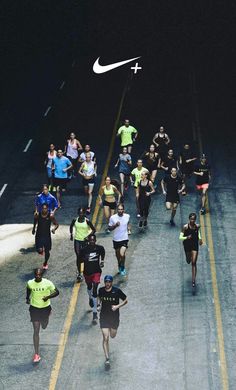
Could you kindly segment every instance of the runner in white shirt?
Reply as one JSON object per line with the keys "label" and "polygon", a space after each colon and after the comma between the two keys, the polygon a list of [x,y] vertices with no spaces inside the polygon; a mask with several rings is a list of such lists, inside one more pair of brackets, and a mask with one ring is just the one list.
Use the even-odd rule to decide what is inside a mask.
{"label": "runner in white shirt", "polygon": [[125,213],[124,212],[124,204],[119,204],[117,211],[119,212],[110,217],[108,228],[110,231],[114,231],[113,238],[113,246],[115,250],[116,256],[118,263],[118,271],[122,276],[126,276],[127,273],[125,267],[125,257],[126,251],[128,247],[128,240],[129,242],[128,235],[131,234],[129,220],[130,222],[130,215]]}

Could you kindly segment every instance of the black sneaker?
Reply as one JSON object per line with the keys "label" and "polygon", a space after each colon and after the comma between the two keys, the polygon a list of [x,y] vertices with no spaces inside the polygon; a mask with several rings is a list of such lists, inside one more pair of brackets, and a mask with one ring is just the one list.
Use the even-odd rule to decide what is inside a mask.
{"label": "black sneaker", "polygon": [[108,357],[105,362],[105,369],[108,370],[110,369],[110,362]]}
{"label": "black sneaker", "polygon": [[77,282],[81,283],[83,280],[83,275],[82,274],[78,274],[77,278]]}
{"label": "black sneaker", "polygon": [[143,224],[143,221],[140,221],[138,226],[140,227],[138,228],[142,228]]}
{"label": "black sneaker", "polygon": [[206,212],[205,208],[201,208],[200,211],[201,215],[204,215]]}
{"label": "black sneaker", "polygon": [[170,221],[170,225],[173,226],[175,226],[175,222],[171,219]]}
{"label": "black sneaker", "polygon": [[89,305],[92,309],[94,307],[94,303],[92,298],[89,298]]}
{"label": "black sneaker", "polygon": [[146,227],[147,227],[147,221],[144,221],[143,226]]}
{"label": "black sneaker", "polygon": [[93,318],[92,322],[95,326],[97,323],[98,318],[97,313],[93,313]]}

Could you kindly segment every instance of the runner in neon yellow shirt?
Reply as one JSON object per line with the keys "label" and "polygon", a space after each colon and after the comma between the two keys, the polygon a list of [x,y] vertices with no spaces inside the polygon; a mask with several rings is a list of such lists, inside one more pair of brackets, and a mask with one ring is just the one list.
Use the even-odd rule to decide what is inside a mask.
{"label": "runner in neon yellow shirt", "polygon": [[[133,141],[136,140],[136,139],[138,135],[138,131],[132,126],[130,126],[130,123],[128,119],[127,118],[124,122],[124,125],[119,128],[117,133],[118,134],[116,135],[121,137],[121,147],[127,147],[129,155],[131,153],[132,149]],[[133,139],[133,135],[134,133],[134,137]]]}
{"label": "runner in neon yellow shirt", "polygon": [[51,310],[50,299],[55,297],[59,295],[59,291],[51,281],[42,277],[42,271],[39,267],[34,273],[35,278],[28,281],[27,285],[26,296],[26,303],[31,305],[29,309],[31,320],[34,329],[33,340],[34,345],[35,353],[33,357],[33,362],[38,363],[41,359],[39,352],[39,338],[40,324],[45,330],[49,321],[49,317]]}
{"label": "runner in neon yellow shirt", "polygon": [[137,195],[138,197],[138,192],[137,188],[141,180],[141,174],[144,172],[150,173],[149,172],[144,166],[143,168],[143,163],[142,159],[138,159],[136,168],[134,168],[131,172],[132,179],[131,184],[133,184],[133,185],[135,189],[136,202],[137,210],[137,215],[138,219],[140,217],[140,213],[138,200]]}

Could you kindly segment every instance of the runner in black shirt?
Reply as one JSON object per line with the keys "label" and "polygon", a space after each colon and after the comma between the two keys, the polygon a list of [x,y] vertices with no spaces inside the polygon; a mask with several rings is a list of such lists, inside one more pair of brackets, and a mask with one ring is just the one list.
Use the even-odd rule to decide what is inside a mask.
{"label": "runner in black shirt", "polygon": [[[103,347],[106,359],[105,363],[105,367],[108,368],[110,367],[109,356],[109,334],[111,338],[116,337],[117,331],[119,324],[119,308],[127,304],[127,297],[119,288],[112,286],[113,278],[111,275],[106,275],[104,279],[105,287],[100,288],[98,294],[99,302],[101,303],[100,324],[103,336]],[[120,299],[124,302],[119,303]]]}
{"label": "runner in black shirt", "polygon": [[174,153],[173,149],[169,149],[167,154],[163,160],[161,164],[161,168],[165,171],[165,176],[167,176],[171,174],[171,169],[173,168],[177,168],[178,170],[178,163],[177,159],[174,155]]}
{"label": "runner in black shirt", "polygon": [[[51,213],[48,210],[48,206],[46,203],[42,205],[42,211],[38,214],[34,216],[34,223],[32,231],[33,236],[36,230],[36,233],[35,241],[36,249],[40,255],[45,255],[45,260],[43,264],[43,269],[46,270],[49,268],[47,263],[49,259],[50,255],[51,245],[52,245],[51,240],[51,232],[54,234],[59,225],[56,220],[54,216],[49,214]],[[51,231],[51,223],[53,223],[54,227]],[[36,229],[36,225],[37,227],[37,232]]]}
{"label": "runner in black shirt", "polygon": [[177,169],[172,167],[171,171],[171,175],[168,176],[163,179],[161,183],[163,194],[166,195],[166,208],[171,211],[171,217],[170,222],[171,226],[175,226],[174,219],[179,201],[179,195],[185,188],[185,184],[184,184],[182,179],[177,175]]}
{"label": "runner in black shirt", "polygon": [[96,245],[96,236],[93,234],[88,237],[88,245],[80,251],[80,259],[84,264],[84,275],[85,281],[87,285],[87,290],[89,297],[89,304],[93,309],[93,323],[96,324],[97,316],[97,293],[98,285],[100,282],[101,273],[104,266],[105,251],[104,247],[100,245]]}
{"label": "runner in black shirt", "polygon": [[211,178],[210,170],[210,166],[207,162],[206,156],[203,154],[200,159],[200,164],[196,165],[195,169],[194,170],[194,174],[197,176],[196,181],[196,186],[197,190],[202,191],[201,205],[201,209],[200,210],[201,214],[205,214],[206,211],[205,206],[206,200],[206,196],[209,186],[209,182]]}
{"label": "runner in black shirt", "polygon": [[180,234],[179,239],[183,242],[186,258],[187,263],[192,265],[192,282],[193,294],[195,294],[195,283],[197,271],[197,260],[198,254],[199,244],[202,245],[203,243],[201,237],[200,231],[200,227],[196,222],[197,217],[196,213],[190,213],[189,216],[189,223],[183,226],[182,231]]}
{"label": "runner in black shirt", "polygon": [[[186,180],[193,174],[194,168],[194,161],[197,160],[196,154],[193,149],[188,142],[185,142],[182,151],[180,152],[179,161],[179,166],[182,176],[186,186]],[[185,189],[182,194],[182,195],[186,195],[187,194],[186,187]]]}

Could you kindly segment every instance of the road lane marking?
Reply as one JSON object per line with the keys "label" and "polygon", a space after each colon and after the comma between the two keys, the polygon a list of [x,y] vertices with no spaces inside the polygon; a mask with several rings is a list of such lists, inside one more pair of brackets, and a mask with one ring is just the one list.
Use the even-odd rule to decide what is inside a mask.
{"label": "road lane marking", "polygon": [[64,80],[61,84],[59,89],[62,90],[65,84],[65,82]]}
{"label": "road lane marking", "polygon": [[9,184],[4,184],[0,192],[0,198],[1,198],[5,190],[8,185]]}
{"label": "road lane marking", "polygon": [[27,152],[33,140],[34,139],[30,139],[27,144],[24,150],[23,151],[23,152]]}
{"label": "road lane marking", "polygon": [[[68,338],[77,301],[80,287],[80,283],[75,282],[73,289],[68,311],[65,319],[63,329],[61,334],[55,362],[52,369],[50,379],[49,386],[48,390],[55,390],[60,371],[66,345]],[[119,121],[128,83],[127,83],[123,91],[118,112],[116,120],[114,126],[110,144],[107,159],[105,165],[103,174],[101,180],[99,191],[100,192],[103,185],[104,180],[107,174],[111,159],[115,140],[116,132]],[[93,226],[97,224],[96,223],[100,208],[99,202],[99,198],[97,197],[94,211],[92,219]]]}
{"label": "road lane marking", "polygon": [[[204,219],[203,215],[200,215],[200,219],[201,229],[203,228],[203,233],[206,239],[205,229],[206,229],[208,246],[208,253],[210,264],[211,275],[213,294],[213,303],[215,308],[215,312],[218,344],[219,364],[221,375],[223,390],[229,390],[228,374],[226,358],[225,353],[224,336],[221,311],[221,307],[219,295],[217,276],[215,259],[211,220],[210,208],[208,194],[206,200],[206,208],[207,212]],[[198,103],[197,100],[197,94],[195,76],[193,72],[192,77],[192,91],[194,100],[194,104],[196,125],[198,143],[200,154],[204,153],[203,152],[203,145],[200,124]],[[206,221],[206,224],[203,222]]]}
{"label": "road lane marking", "polygon": [[44,115],[44,117],[46,117],[51,109],[51,106],[49,106],[45,112]]}

